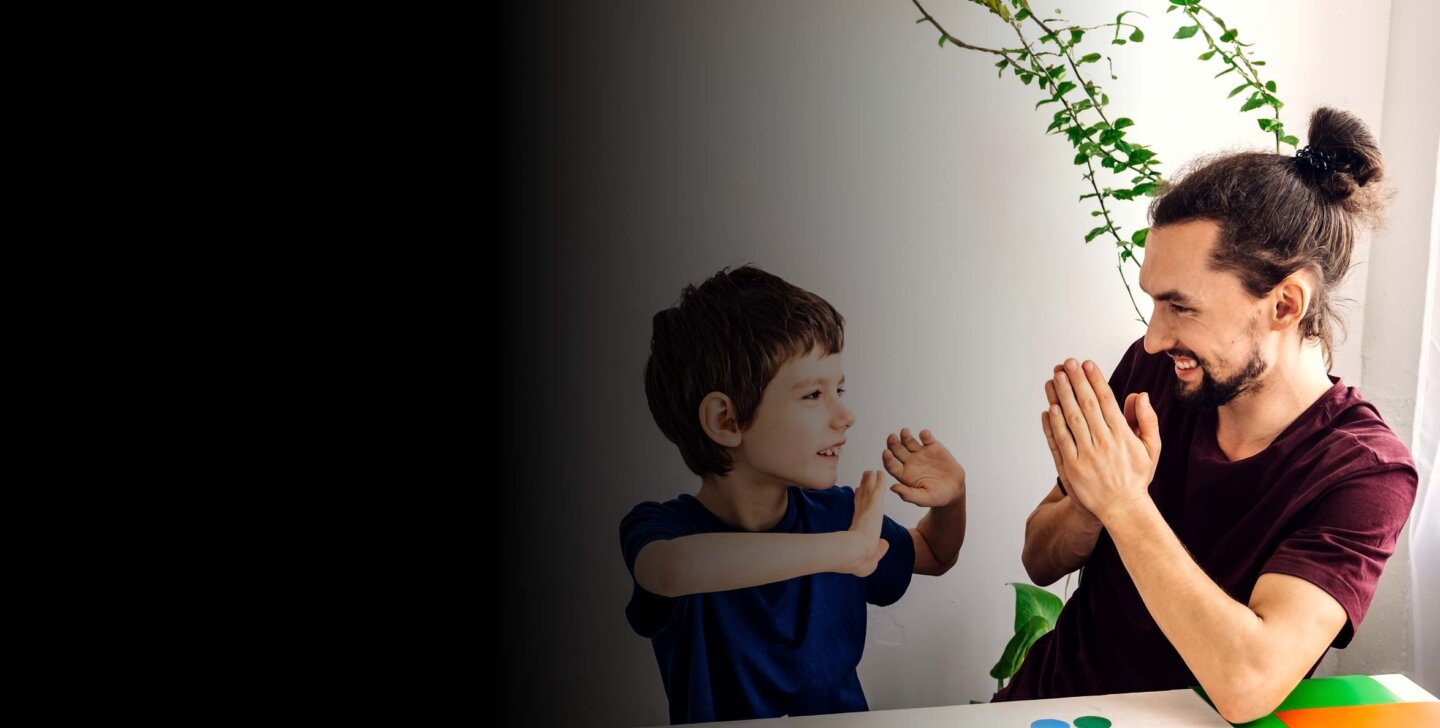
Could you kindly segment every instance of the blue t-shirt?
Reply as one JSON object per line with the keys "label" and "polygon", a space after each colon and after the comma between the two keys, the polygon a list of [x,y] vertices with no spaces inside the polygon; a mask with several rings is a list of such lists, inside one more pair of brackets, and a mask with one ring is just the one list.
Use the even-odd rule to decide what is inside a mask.
{"label": "blue t-shirt", "polygon": [[[914,564],[914,549],[909,530],[885,516],[881,530],[890,547],[871,576],[862,578],[847,574],[821,573],[748,588],[670,598],[655,595],[636,584],[625,613],[634,631],[651,640],[669,702],[671,723],[681,723],[861,711],[869,709],[855,670],[863,653],[866,630],[866,603],[886,606],[898,600],[908,588]],[[635,557],[649,542],[702,533],[741,531],[722,522],[690,494],[664,503],[640,503],[622,520],[620,532],[623,557],[633,579]],[[788,487],[786,513],[771,533],[822,533],[848,530],[854,517],[854,490],[844,485],[822,490]]]}

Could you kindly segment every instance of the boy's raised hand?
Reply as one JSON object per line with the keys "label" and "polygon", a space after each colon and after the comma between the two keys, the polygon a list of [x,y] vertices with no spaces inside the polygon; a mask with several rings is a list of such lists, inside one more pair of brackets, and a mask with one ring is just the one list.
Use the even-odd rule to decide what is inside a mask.
{"label": "boy's raised hand", "polygon": [[945,507],[962,496],[965,486],[965,470],[939,441],[927,430],[920,431],[918,440],[904,427],[898,436],[892,433],[887,437],[887,448],[881,453],[885,469],[900,482],[890,489],[907,502],[924,507]]}
{"label": "boy's raised hand", "polygon": [[865,471],[859,487],[855,490],[854,511],[850,532],[857,535],[860,546],[858,556],[847,573],[862,577],[871,575],[889,547],[888,542],[880,537],[884,511],[884,501],[882,488],[883,476],[879,471]]}

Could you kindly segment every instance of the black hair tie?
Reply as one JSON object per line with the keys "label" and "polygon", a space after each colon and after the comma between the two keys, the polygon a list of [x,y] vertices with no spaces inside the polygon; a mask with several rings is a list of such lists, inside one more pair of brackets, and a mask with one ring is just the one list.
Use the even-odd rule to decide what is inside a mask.
{"label": "black hair tie", "polygon": [[1335,152],[1315,149],[1308,145],[1296,151],[1295,158],[1317,172],[1326,173],[1342,171],[1342,161]]}

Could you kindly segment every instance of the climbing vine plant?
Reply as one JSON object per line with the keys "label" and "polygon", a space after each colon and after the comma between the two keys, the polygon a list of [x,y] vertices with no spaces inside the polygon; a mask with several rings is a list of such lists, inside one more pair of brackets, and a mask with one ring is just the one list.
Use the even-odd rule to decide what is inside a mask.
{"label": "climbing vine plant", "polygon": [[[1013,47],[987,48],[968,43],[947,31],[919,0],[911,0],[922,15],[916,22],[929,24],[939,33],[938,46],[994,55],[1000,78],[1008,72],[1026,86],[1033,85],[1041,97],[1034,106],[1057,105],[1045,133],[1064,136],[1074,151],[1073,165],[1080,167],[1088,191],[1080,196],[1098,224],[1083,236],[1087,244],[1099,238],[1114,241],[1117,269],[1140,323],[1147,323],[1125,275],[1125,264],[1140,265],[1137,252],[1144,247],[1149,228],[1138,229],[1126,235],[1115,219],[1116,204],[1155,196],[1166,184],[1155,149],[1137,141],[1137,123],[1129,117],[1113,118],[1107,110],[1112,101],[1096,78],[1102,61],[1109,80],[1117,80],[1110,52],[1116,47],[1141,43],[1147,38],[1137,19],[1149,17],[1137,10],[1121,11],[1112,22],[1088,26],[1067,21],[1057,7],[1054,17],[1040,17],[1028,0],[973,0],[1012,29],[1017,39]],[[1215,78],[1231,75],[1244,82],[1230,90],[1228,99],[1249,92],[1239,109],[1242,114],[1266,108],[1272,116],[1258,119],[1259,130],[1273,137],[1277,154],[1283,143],[1295,148],[1299,139],[1287,133],[1279,113],[1284,105],[1277,95],[1277,83],[1262,76],[1266,62],[1255,55],[1252,44],[1241,40],[1239,31],[1196,0],[1170,0],[1165,13],[1180,12],[1184,20],[1172,37],[1182,40],[1200,38],[1206,47],[1197,59],[1224,65]],[[1109,170],[1104,180],[1098,177],[1100,170]]]}

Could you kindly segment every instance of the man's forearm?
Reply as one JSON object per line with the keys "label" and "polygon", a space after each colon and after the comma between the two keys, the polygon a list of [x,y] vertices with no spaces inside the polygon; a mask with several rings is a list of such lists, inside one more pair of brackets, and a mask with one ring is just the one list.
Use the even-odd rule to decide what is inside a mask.
{"label": "man's forearm", "polygon": [[1064,497],[1060,500],[1039,505],[1026,523],[1025,541],[1022,553],[1022,561],[1032,581],[1040,586],[1047,586],[1084,565],[1093,551],[1102,527],[1099,521],[1085,511],[1070,497]]}
{"label": "man's forearm", "polygon": [[660,595],[672,597],[745,588],[817,573],[844,571],[864,559],[866,546],[854,531],[840,531],[818,534],[770,533],[711,533],[686,536],[646,546],[636,558],[635,579],[644,589]]}
{"label": "man's forearm", "polygon": [[1147,497],[1120,514],[1107,516],[1107,526],[1116,548],[1149,613],[1226,718],[1233,721],[1249,721],[1272,711],[1296,681],[1286,681],[1265,658],[1272,651],[1264,638],[1264,623],[1250,607],[1234,600],[1203,572]]}

